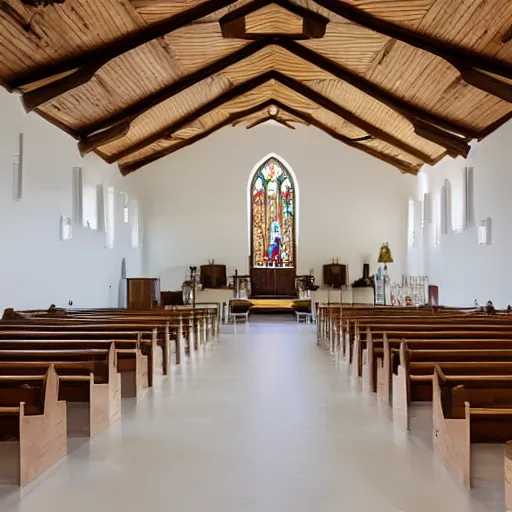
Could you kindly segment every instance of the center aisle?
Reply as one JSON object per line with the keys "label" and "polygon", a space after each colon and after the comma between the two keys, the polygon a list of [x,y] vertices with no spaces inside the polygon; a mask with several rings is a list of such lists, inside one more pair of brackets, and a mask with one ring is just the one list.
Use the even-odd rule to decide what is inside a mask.
{"label": "center aisle", "polygon": [[337,368],[328,354],[315,345],[315,326],[299,325],[294,322],[267,323],[257,321],[247,326],[225,327],[220,344],[214,344],[172,372],[172,376],[141,402],[124,408],[122,422],[95,440],[72,453],[65,464],[57,469],[29,495],[6,509],[15,512],[165,512],[337,512],[343,510],[353,512],[481,512],[489,510],[454,485],[428,447],[394,430],[385,410],[380,416],[372,397],[364,398],[354,387],[344,368]]}

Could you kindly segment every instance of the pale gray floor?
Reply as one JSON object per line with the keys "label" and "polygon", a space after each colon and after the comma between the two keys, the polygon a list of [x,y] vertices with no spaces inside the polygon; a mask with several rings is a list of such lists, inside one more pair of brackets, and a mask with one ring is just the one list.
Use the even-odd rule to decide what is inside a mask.
{"label": "pale gray floor", "polygon": [[2,494],[1,512],[158,512],[162,511],[199,512],[360,512],[422,512],[503,511],[503,506],[487,506],[452,483],[426,444],[393,430],[387,410],[380,411],[372,398],[361,395],[344,369],[335,363],[326,352],[316,346],[314,326],[298,326],[295,322],[265,323],[264,316],[248,326],[238,326],[235,336],[232,327],[226,328],[220,343],[212,345],[179,368],[139,404],[125,403],[122,422],[97,439],[78,448],[55,470],[20,501],[18,496]]}

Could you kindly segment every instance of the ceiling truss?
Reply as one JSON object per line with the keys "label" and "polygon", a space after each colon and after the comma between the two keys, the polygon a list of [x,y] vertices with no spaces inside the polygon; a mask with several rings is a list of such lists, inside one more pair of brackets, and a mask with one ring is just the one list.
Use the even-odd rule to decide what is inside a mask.
{"label": "ceiling truss", "polygon": [[[331,23],[338,18],[393,41],[397,41],[443,60],[459,73],[459,82],[508,104],[512,104],[512,66],[509,61],[434,37],[425,32],[385,19],[342,0],[313,0],[318,8],[311,10],[311,0],[254,0],[239,6],[239,0],[211,0],[198,3],[105,44],[40,65],[0,80],[7,89],[20,91],[22,103],[27,111],[35,110],[76,137],[81,154],[96,151],[109,163],[118,162],[124,175],[204,138],[225,126],[236,124],[272,105],[307,125],[314,126],[340,141],[381,159],[407,173],[416,173],[421,163],[434,164],[446,154],[453,157],[468,155],[470,139],[480,139],[511,117],[512,109],[483,128],[476,128],[473,123],[459,120],[409,99],[367,76],[315,49],[302,41],[323,41]],[[170,83],[100,118],[93,119],[78,127],[71,127],[48,114],[48,106],[89,83],[103,67],[119,58],[192,25],[204,23],[213,17],[225,40],[246,40],[245,44],[199,66]],[[332,79],[348,85],[372,100],[386,107],[412,125],[413,136],[443,149],[438,155],[404,138],[360,115],[353,108],[345,106],[343,97],[333,99],[306,83],[275,68],[230,86],[227,90],[203,103],[198,103],[192,111],[134,141],[128,137],[139,120],[166,102],[178,100],[180,94],[212,78],[228,75],[233,66],[245,63],[260,52],[272,48],[283,50],[310,68],[327,73]],[[273,97],[250,108],[230,113],[226,118],[196,134],[176,142],[176,133],[268,82],[280,84],[295,93],[363,133],[360,137],[348,137],[309,113],[293,107],[281,98]],[[271,21],[254,30],[252,18],[270,7],[300,22],[295,30],[285,31],[273,30]],[[19,0],[0,1],[0,13],[20,25],[20,11],[15,5]],[[272,120],[294,130],[291,122],[269,114],[246,125],[251,128]],[[24,9],[61,9],[50,4],[67,5],[65,1],[51,2],[23,2]],[[367,144],[376,140],[386,144],[405,158],[398,158]],[[501,46],[512,42],[510,23],[499,37]],[[30,38],[33,28],[31,23],[23,27]],[[105,153],[104,148],[110,144],[119,149]],[[154,146],[150,156],[138,153]],[[115,145],[126,138],[128,142],[121,147]],[[161,149],[168,141],[174,141],[170,147]]]}

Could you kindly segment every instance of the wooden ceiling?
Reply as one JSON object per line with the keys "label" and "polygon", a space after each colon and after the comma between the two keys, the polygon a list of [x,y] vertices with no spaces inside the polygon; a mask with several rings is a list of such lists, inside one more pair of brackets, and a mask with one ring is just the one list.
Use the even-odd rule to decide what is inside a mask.
{"label": "wooden ceiling", "polygon": [[506,0],[129,0],[0,0],[0,83],[10,91],[18,90],[27,112],[33,110],[77,139],[81,153],[94,151],[109,163],[117,162],[124,175],[195,142],[228,125],[250,128],[270,120],[292,130],[295,124],[312,125],[336,139],[391,164],[403,172],[415,174],[424,163],[433,164],[445,156],[467,156],[470,140],[483,138],[512,117],[512,1]]}

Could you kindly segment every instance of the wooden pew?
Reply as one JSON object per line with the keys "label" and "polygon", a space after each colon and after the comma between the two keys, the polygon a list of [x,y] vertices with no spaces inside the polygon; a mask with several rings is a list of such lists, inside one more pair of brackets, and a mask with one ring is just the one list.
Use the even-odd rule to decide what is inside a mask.
{"label": "wooden pew", "polygon": [[[23,488],[67,455],[66,415],[66,403],[58,400],[59,386],[59,380],[54,367],[50,365],[43,379],[35,382],[25,376],[4,376],[0,381],[0,437],[17,440],[19,449],[17,460],[12,462],[18,466],[18,483]],[[3,458],[3,468],[6,469],[9,463]]]}
{"label": "wooden pew", "polygon": [[129,348],[116,348],[115,358],[117,371],[121,374],[121,397],[126,398],[134,397],[140,400],[144,395],[144,389],[148,387],[148,359],[137,346],[136,342],[101,340],[10,340],[0,340],[0,361],[18,361],[27,362],[48,361],[52,362],[65,361],[73,362],[82,361],[104,361],[107,355],[111,344],[121,344],[121,347],[128,345]]}
{"label": "wooden pew", "polygon": [[[54,367],[59,377],[59,400],[67,401],[68,435],[78,431],[82,432],[85,428],[87,435],[94,437],[102,433],[112,424],[121,417],[121,375],[117,372],[115,347],[112,342],[108,351],[101,349],[103,360],[81,360],[91,355],[83,350],[67,351],[66,358],[78,358],[80,361],[57,361],[53,352],[39,350],[35,356],[36,361],[16,360],[18,355],[23,358],[27,356],[26,351],[13,350],[9,351],[9,361],[4,360],[4,356],[0,354],[0,379],[12,375],[24,375],[42,379],[50,366]],[[83,419],[83,410],[82,403],[87,404],[87,417]]]}
{"label": "wooden pew", "polygon": [[[393,422],[406,431],[410,429],[410,407],[412,403],[432,401],[432,377],[434,369],[437,365],[447,376],[468,375],[512,375],[512,346],[508,349],[465,349],[431,350],[408,350],[406,343],[402,342],[399,352],[399,364],[394,365],[392,377],[392,396]],[[423,360],[415,360],[416,352],[421,352]],[[426,357],[425,353],[431,354]]]}
{"label": "wooden pew", "polygon": [[[0,340],[29,339],[40,339],[55,340],[62,339],[101,340],[107,341],[128,340],[137,341],[142,353],[147,356],[149,385],[151,388],[156,372],[156,354],[157,338],[155,328],[144,332],[140,330],[140,326],[129,324],[122,325],[102,324],[68,324],[64,325],[16,324],[8,324],[0,323]],[[163,375],[167,374],[165,368],[163,368]],[[163,358],[164,366],[168,359]]]}
{"label": "wooden pew", "polygon": [[454,480],[467,488],[471,488],[471,443],[505,443],[512,438],[512,376],[477,376],[473,375],[448,377],[436,366],[433,377],[433,439],[435,451]]}
{"label": "wooden pew", "polygon": [[[407,339],[407,347],[411,350],[433,350],[444,353],[448,350],[483,350],[499,350],[512,349],[512,339],[505,339],[501,337],[495,337],[493,331],[485,333],[481,332],[474,333],[472,338],[457,338],[461,334],[468,336],[468,333],[456,333],[453,338],[437,338],[437,333],[432,333],[431,338],[417,339]],[[378,348],[373,347],[370,341],[369,361],[366,366],[365,378],[369,379],[370,368],[376,364],[376,379],[378,400],[389,404],[392,396],[392,375],[399,358],[398,349],[404,339],[390,339],[384,334],[382,351]]]}
{"label": "wooden pew", "polygon": [[452,342],[451,340],[463,340],[467,343],[464,348],[482,348],[481,344],[486,340],[488,348],[507,348],[502,345],[508,341],[512,341],[512,328],[498,330],[490,326],[474,326],[452,325],[451,327],[443,326],[443,330],[430,329],[421,331],[399,330],[394,331],[368,328],[364,340],[357,334],[354,346],[354,375],[362,376],[365,388],[375,392],[384,384],[381,380],[390,381],[390,360],[387,345],[398,348],[403,339],[407,339],[408,343],[414,344],[416,339],[426,348],[447,348]]}

